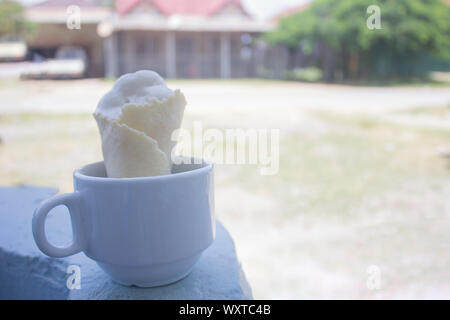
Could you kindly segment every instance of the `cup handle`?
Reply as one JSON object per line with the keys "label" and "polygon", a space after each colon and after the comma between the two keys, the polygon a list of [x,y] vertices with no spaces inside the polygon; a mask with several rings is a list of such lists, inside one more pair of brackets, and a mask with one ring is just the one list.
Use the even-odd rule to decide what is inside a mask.
{"label": "cup handle", "polygon": [[[82,234],[80,209],[81,203],[81,196],[77,191],[72,193],[69,193],[57,195],[47,200],[43,201],[35,211],[32,220],[32,230],[34,239],[39,249],[45,254],[52,257],[64,257],[76,254],[84,249],[84,238]],[[50,210],[59,205],[64,205],[68,208],[71,219],[73,242],[67,246],[53,246],[48,240],[45,231],[45,221]]]}

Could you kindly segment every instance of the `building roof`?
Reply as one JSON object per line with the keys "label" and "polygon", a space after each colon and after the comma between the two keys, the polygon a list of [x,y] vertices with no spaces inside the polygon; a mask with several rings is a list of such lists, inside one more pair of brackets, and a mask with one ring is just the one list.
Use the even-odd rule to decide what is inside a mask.
{"label": "building roof", "polygon": [[241,0],[116,0],[115,14],[111,18],[110,23],[112,23],[114,30],[148,30],[161,31],[165,30],[219,32],[264,32],[269,30],[273,27],[266,22],[254,20],[248,13],[242,5]]}
{"label": "building roof", "polygon": [[111,14],[111,10],[98,4],[97,0],[48,0],[32,5],[26,8],[26,15],[29,20],[38,23],[55,23],[62,24],[67,22],[68,13],[67,10],[70,6],[77,6],[81,8],[82,12],[80,16],[82,23],[99,23]]}
{"label": "building roof", "polygon": [[85,8],[92,7],[90,8],[101,7],[95,0],[47,0],[30,6],[30,8],[66,8],[71,5],[74,5]]}
{"label": "building roof", "polygon": [[[236,32],[264,32],[271,29],[272,25],[266,22],[253,20],[242,5],[241,0],[115,0],[115,10],[100,6],[98,0],[48,0],[32,6],[28,7],[26,11],[27,16],[30,20],[38,23],[63,24],[67,23],[67,8],[71,5],[75,5],[81,8],[81,23],[96,24],[104,22],[110,24],[114,30],[151,30],[158,31],[169,30],[192,31],[204,31],[219,32],[223,31]],[[229,5],[233,6],[231,11],[227,11]],[[150,6],[155,12],[147,11]]]}
{"label": "building roof", "polygon": [[162,13],[166,15],[188,15],[207,16],[211,16],[217,13],[228,4],[233,4],[238,6],[244,14],[248,14],[241,4],[241,0],[207,0],[209,1],[201,0],[116,0],[115,4],[117,13],[121,15],[126,14],[142,3],[146,2],[153,5]]}

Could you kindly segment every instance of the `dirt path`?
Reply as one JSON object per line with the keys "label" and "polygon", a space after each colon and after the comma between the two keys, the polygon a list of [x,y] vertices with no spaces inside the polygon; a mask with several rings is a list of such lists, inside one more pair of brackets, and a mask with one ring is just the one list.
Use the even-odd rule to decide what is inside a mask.
{"label": "dirt path", "polygon": [[[210,109],[212,107],[219,109],[225,108],[257,110],[268,110],[293,107],[298,108],[314,108],[318,107],[350,112],[358,111],[371,112],[377,112],[418,107],[442,106],[450,104],[450,88],[414,87],[358,87],[273,81],[251,80],[222,81],[218,80],[200,80],[180,81],[169,81],[170,86],[176,88],[182,88],[188,99],[191,110],[198,112]],[[15,112],[91,113],[95,108],[97,102],[102,95],[111,88],[113,82],[94,79],[89,80],[39,81],[0,80],[0,113]]]}
{"label": "dirt path", "polygon": [[[450,88],[359,88],[259,81],[177,81],[170,84],[183,89],[189,101],[183,126],[190,129],[195,121],[202,120],[205,127],[226,128],[281,128],[280,147],[280,170],[277,175],[261,177],[257,167],[248,165],[240,166],[220,165],[216,166],[216,214],[230,230],[236,243],[238,253],[257,298],[450,298],[450,160],[439,155],[437,148],[450,147],[449,114]],[[72,191],[72,170],[80,165],[101,159],[100,143],[96,126],[91,115],[100,96],[110,88],[113,83],[96,80],[80,81],[50,81],[0,82],[0,170],[0,185],[31,184],[54,186],[65,192]]]}

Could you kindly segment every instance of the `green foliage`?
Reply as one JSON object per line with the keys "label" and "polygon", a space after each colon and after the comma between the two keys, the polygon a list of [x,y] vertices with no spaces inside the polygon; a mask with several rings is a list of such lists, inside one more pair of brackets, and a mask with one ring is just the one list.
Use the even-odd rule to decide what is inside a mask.
{"label": "green foliage", "polygon": [[[276,30],[265,35],[265,39],[271,44],[283,44],[291,48],[301,48],[306,54],[311,53],[312,49],[319,44],[338,54],[344,70],[351,57],[358,57],[358,64],[366,63],[370,69],[377,69],[379,73],[383,73],[407,71],[420,55],[430,54],[443,59],[450,59],[450,6],[440,0],[314,0],[306,10],[281,19]],[[381,10],[381,29],[369,29],[365,23],[369,15],[366,10],[371,5],[378,5]]]}
{"label": "green foliage", "polygon": [[286,74],[286,78],[290,80],[304,81],[309,82],[316,82],[322,79],[322,72],[319,68],[311,66],[312,67],[301,68],[297,68],[293,70],[288,70]]}
{"label": "green foliage", "polygon": [[25,19],[24,14],[24,9],[22,5],[14,1],[10,0],[0,0],[0,36],[3,37],[9,36],[12,37],[26,37],[31,36],[35,28],[33,24]]}

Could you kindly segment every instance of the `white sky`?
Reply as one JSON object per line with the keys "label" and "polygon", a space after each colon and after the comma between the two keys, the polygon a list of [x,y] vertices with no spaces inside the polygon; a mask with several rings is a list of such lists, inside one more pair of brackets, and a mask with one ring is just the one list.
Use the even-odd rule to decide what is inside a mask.
{"label": "white sky", "polygon": [[[269,18],[274,15],[288,8],[310,1],[311,0],[242,0],[243,4],[248,11],[258,19],[264,19]],[[17,0],[25,5],[37,3],[44,0]],[[203,1],[209,1],[205,0]]]}
{"label": "white sky", "polygon": [[308,2],[311,0],[241,0],[246,9],[257,18],[264,19],[269,18],[286,9],[292,7],[299,5],[306,2]]}

